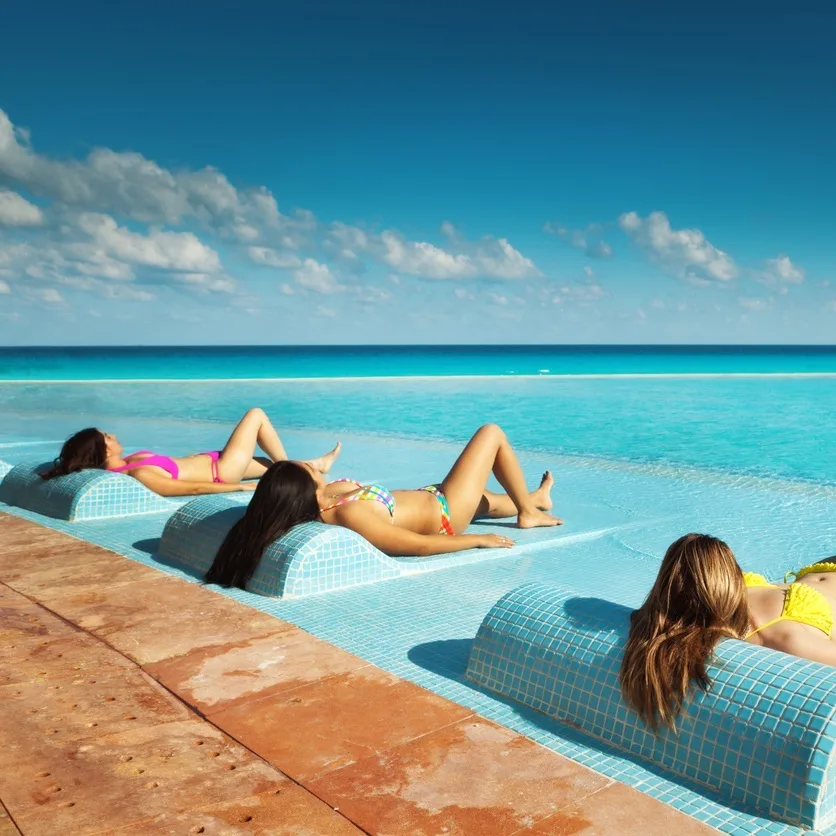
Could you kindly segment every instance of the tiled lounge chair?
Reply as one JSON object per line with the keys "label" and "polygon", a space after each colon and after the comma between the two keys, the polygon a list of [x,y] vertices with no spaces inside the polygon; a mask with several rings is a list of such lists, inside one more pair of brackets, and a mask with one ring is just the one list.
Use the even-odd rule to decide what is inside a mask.
{"label": "tiled lounge chair", "polygon": [[78,521],[111,518],[175,510],[183,504],[184,498],[166,498],[148,489],[134,478],[101,470],[87,470],[46,481],[39,474],[49,465],[31,461],[16,465],[8,471],[0,484],[0,502],[61,520]]}
{"label": "tiled lounge chair", "polygon": [[[513,556],[521,551],[543,546],[562,535],[557,529],[543,529],[517,532],[518,546],[513,549],[482,549],[424,558],[415,557],[391,558],[374,547],[359,534],[344,528],[313,522],[299,525],[269,546],[247,588],[254,593],[281,598],[300,597],[468,563]],[[202,578],[211,565],[221,543],[232,526],[244,514],[244,508],[231,497],[214,495],[194,500],[180,509],[169,519],[162,536],[157,556],[166,561],[188,569]],[[483,533],[498,529],[479,526]]]}
{"label": "tiled lounge chair", "polygon": [[669,774],[714,791],[726,804],[791,824],[828,832],[836,821],[836,669],[737,641],[723,641],[719,646],[709,672],[714,683],[709,693],[698,692],[688,703],[687,713],[680,718],[678,734],[666,729],[655,737],[621,701],[618,675],[629,624],[629,609],[598,600],[580,597],[560,588],[531,583],[512,590],[491,609],[478,631],[467,666],[467,678],[486,689],[551,716]]}

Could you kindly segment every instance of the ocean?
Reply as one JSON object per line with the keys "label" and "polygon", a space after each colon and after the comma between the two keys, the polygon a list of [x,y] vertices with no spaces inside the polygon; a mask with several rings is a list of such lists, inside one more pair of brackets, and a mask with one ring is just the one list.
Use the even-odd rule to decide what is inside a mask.
{"label": "ocean", "polygon": [[0,348],[0,380],[133,380],[144,379],[223,380],[308,378],[451,376],[493,376],[763,374],[836,374],[836,346],[448,346],[279,346]]}

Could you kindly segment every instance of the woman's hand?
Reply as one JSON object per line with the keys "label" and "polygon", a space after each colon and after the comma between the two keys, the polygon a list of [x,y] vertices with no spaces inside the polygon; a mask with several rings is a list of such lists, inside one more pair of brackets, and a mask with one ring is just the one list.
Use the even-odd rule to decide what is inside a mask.
{"label": "woman's hand", "polygon": [[477,535],[478,543],[476,548],[512,548],[515,544],[515,540],[503,535],[488,534],[486,535]]}

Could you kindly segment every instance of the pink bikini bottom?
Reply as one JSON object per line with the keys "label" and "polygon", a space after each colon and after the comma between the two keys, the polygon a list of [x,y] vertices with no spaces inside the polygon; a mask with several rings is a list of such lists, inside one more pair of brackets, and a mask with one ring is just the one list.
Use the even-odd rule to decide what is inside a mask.
{"label": "pink bikini bottom", "polygon": [[221,454],[220,451],[208,451],[202,454],[210,456],[211,462],[211,468],[213,480],[214,483],[224,483],[224,480],[221,479],[219,475],[217,462]]}

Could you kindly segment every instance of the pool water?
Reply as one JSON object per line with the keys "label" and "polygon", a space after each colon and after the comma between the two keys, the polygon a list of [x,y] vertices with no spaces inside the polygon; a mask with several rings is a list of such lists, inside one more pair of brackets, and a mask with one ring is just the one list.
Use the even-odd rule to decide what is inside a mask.
{"label": "pool water", "polygon": [[836,379],[787,377],[732,378],[596,379],[547,378],[523,380],[505,377],[484,379],[240,382],[33,384],[0,384],[0,432],[12,434],[36,427],[47,438],[62,438],[79,426],[107,424],[111,427],[148,426],[133,443],[160,446],[162,440],[190,450],[188,426],[194,421],[230,425],[251,405],[263,406],[277,426],[464,442],[481,423],[500,423],[518,448],[534,452],[557,452],[643,463],[683,464],[708,470],[763,475],[836,485]]}
{"label": "pool water", "polygon": [[[174,453],[211,449],[224,440],[232,423],[249,405],[263,406],[281,429],[291,455],[312,456],[342,439],[345,449],[334,475],[378,480],[392,487],[421,485],[441,478],[463,442],[480,423],[499,422],[519,450],[526,475],[534,484],[547,466],[555,471],[557,511],[566,521],[566,534],[579,533],[548,550],[292,601],[274,601],[238,591],[227,594],[294,623],[378,665],[463,704],[597,770],[637,787],[729,833],[799,833],[797,829],[725,807],[699,789],[675,784],[619,754],[604,752],[575,732],[474,689],[462,678],[470,642],[489,607],[507,591],[530,579],[564,586],[583,596],[637,607],[650,587],[667,544],[686,531],[699,530],[725,538],[745,568],[779,579],[786,571],[836,552],[836,385],[829,378],[678,378],[658,379],[512,379],[167,383],[0,384],[0,459],[52,458],[61,439],[80,426],[96,425],[118,433],[129,448],[152,448]],[[165,519],[152,517],[71,525],[74,533],[148,564]]]}

